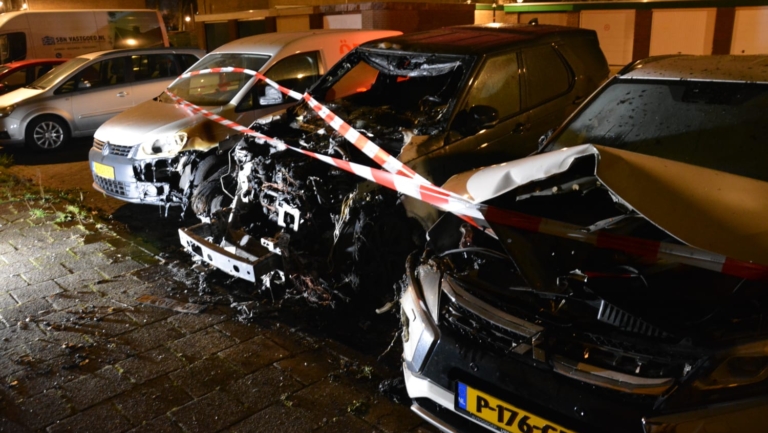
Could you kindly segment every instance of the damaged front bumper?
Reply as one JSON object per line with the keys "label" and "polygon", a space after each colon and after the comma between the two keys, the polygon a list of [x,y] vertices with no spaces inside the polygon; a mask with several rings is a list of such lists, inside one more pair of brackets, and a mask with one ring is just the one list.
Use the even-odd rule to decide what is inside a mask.
{"label": "damaged front bumper", "polygon": [[259,278],[272,272],[281,272],[282,262],[281,252],[277,241],[267,238],[262,238],[258,242],[246,235],[242,236],[237,243],[221,240],[218,244],[214,242],[215,237],[214,228],[210,223],[201,223],[191,227],[179,229],[180,242],[187,252],[193,256],[235,277],[254,282]]}

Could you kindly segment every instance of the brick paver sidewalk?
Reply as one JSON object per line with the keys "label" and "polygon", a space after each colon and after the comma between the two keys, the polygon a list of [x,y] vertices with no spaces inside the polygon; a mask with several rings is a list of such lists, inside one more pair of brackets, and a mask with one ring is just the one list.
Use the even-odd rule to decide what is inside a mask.
{"label": "brick paver sidewalk", "polygon": [[189,277],[188,263],[163,262],[134,243],[94,224],[55,224],[52,216],[36,216],[22,203],[0,204],[0,432],[59,431],[94,432],[312,432],[401,432],[434,431],[404,407],[376,392],[382,366],[332,340],[317,338],[274,321],[267,325],[245,324],[236,321],[229,306],[212,306],[199,314],[188,314],[136,302],[143,294],[182,300],[185,278]]}

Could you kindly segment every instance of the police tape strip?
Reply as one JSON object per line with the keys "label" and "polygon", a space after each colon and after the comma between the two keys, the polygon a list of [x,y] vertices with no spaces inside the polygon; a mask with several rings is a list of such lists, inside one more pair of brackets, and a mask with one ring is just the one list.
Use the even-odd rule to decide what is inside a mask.
{"label": "police tape strip", "polygon": [[333,128],[348,141],[386,170],[396,174],[417,180],[421,184],[432,184],[407,166],[381,148],[341,119],[326,107],[306,93],[302,94],[286,88],[256,71],[243,68],[226,67],[194,71],[183,74],[180,78],[186,78],[200,75],[216,73],[242,73],[254,76],[292,98],[298,100],[305,100],[312,109]]}
{"label": "police tape strip", "polygon": [[592,244],[599,248],[621,251],[637,256],[657,260],[667,260],[751,280],[768,280],[768,267],[731,258],[689,246],[654,241],[602,232],[586,232],[579,226],[486,205],[477,205],[456,194],[433,185],[421,183],[414,179],[398,174],[388,172],[323,155],[290,146],[281,141],[264,135],[208,111],[188,102],[166,90],[167,94],[181,105],[225,126],[266,141],[281,150],[288,149],[304,154],[398,192],[425,202],[452,213],[482,229],[491,229],[490,222],[528,231],[545,234]]}

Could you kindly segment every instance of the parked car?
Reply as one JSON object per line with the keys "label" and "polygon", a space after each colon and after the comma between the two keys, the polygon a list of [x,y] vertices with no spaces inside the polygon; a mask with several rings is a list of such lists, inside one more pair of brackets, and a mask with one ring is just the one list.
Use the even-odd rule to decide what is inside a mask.
{"label": "parked car", "polygon": [[33,60],[26,60],[7,63],[0,66],[0,95],[4,94],[30,84],[37,79],[41,77],[55,66],[65,62],[67,59],[37,59]]}
{"label": "parked car", "polygon": [[430,231],[424,255],[411,255],[407,267],[407,283],[401,298],[405,381],[414,411],[444,431],[575,432],[734,432],[755,430],[768,423],[768,330],[762,325],[768,311],[768,172],[768,129],[763,114],[768,106],[768,56],[674,56],[642,60],[614,76],[555,132],[538,155],[456,175],[443,186],[482,206],[495,239],[447,214]]}
{"label": "parked car", "polygon": [[157,95],[177,76],[202,57],[204,51],[196,49],[151,48],[107,51],[97,52],[76,57],[57,67],[52,73],[43,76],[27,86],[0,96],[0,146],[26,145],[36,150],[47,151],[61,148],[73,137],[90,136],[105,121],[124,110]]}
{"label": "parked car", "polygon": [[[163,94],[125,111],[106,122],[94,133],[94,145],[89,154],[95,189],[115,198],[129,202],[162,205],[185,205],[201,181],[229,163],[226,157],[218,154],[217,144],[234,134],[233,130],[209,120],[201,114],[193,114],[179,107],[170,96]],[[354,46],[373,39],[400,34],[400,32],[377,30],[317,30],[306,32],[269,33],[239,39],[215,49],[193,67],[194,71],[220,67],[239,67],[261,72],[285,86],[303,92]],[[284,99],[280,93],[249,75],[237,71],[178,78],[167,89],[174,94],[230,120],[246,125],[261,117],[293,103]]]}
{"label": "parked car", "polygon": [[[387,38],[361,45],[334,67],[310,91],[311,96],[322,103],[354,129],[424,177],[437,183],[449,175],[496,161],[525,156],[536,150],[537,137],[562,122],[607,76],[608,68],[594,31],[565,27],[529,25],[487,25],[483,26],[460,26]],[[263,275],[285,270],[295,289],[323,302],[342,299],[372,279],[365,292],[377,293],[374,287],[391,287],[392,278],[401,275],[402,261],[423,233],[419,226],[437,217],[432,209],[361,181],[358,177],[291,151],[276,151],[248,136],[232,150],[232,166],[208,180],[191,204],[197,215],[212,216],[211,222],[181,230],[182,244],[194,255],[231,275],[258,282]],[[251,128],[296,147],[353,162],[371,164],[370,160],[350,144],[304,101],[270,117],[258,120]],[[217,213],[234,196],[236,205]]]}

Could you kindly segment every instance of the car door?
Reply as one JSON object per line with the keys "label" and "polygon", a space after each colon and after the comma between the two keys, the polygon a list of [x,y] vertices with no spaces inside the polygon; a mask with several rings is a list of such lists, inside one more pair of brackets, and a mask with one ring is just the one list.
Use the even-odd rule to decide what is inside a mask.
{"label": "car door", "polygon": [[[303,94],[313,84],[320,78],[319,51],[312,51],[292,55],[278,61],[267,70],[264,75],[284,87]],[[296,101],[284,95],[278,90],[266,85],[263,81],[257,81],[238,103],[235,110],[235,121],[245,125],[249,125],[258,118],[287,107]]]}
{"label": "car door", "polygon": [[[126,81],[128,57],[115,57],[90,64],[73,77],[70,81],[74,81],[71,85],[73,89],[71,96],[75,132],[88,134],[96,130],[102,123],[133,105],[133,100],[131,84]],[[64,86],[70,84],[69,80]]]}

